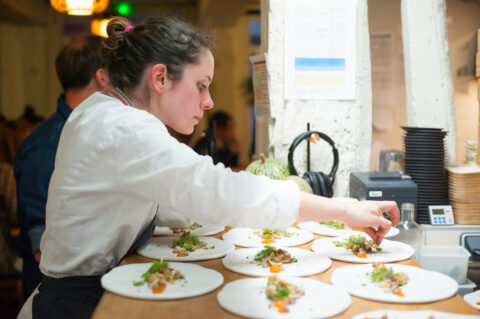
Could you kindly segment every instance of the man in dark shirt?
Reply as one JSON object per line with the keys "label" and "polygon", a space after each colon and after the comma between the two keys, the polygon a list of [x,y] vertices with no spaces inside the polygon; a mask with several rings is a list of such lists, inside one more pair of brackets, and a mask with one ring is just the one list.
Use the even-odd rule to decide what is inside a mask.
{"label": "man in dark shirt", "polygon": [[222,111],[218,111],[209,118],[208,129],[204,136],[198,141],[193,148],[198,154],[211,156],[215,164],[220,162],[224,164],[225,167],[239,167],[238,161],[239,145],[234,133],[234,122],[232,117],[228,114]]}
{"label": "man in dark shirt", "polygon": [[14,163],[14,173],[17,185],[18,219],[20,230],[17,245],[18,251],[23,260],[22,288],[24,300],[33,292],[41,280],[42,274],[39,269],[39,264],[41,256],[40,245],[40,240],[45,228],[46,206],[49,182],[53,172],[56,153],[62,129],[72,110],[93,93],[97,91],[104,91],[110,89],[110,84],[101,54],[101,37],[85,34],[74,38],[60,52],[56,58],[56,72],[64,92],[58,99],[57,111],[29,135],[17,150]]}

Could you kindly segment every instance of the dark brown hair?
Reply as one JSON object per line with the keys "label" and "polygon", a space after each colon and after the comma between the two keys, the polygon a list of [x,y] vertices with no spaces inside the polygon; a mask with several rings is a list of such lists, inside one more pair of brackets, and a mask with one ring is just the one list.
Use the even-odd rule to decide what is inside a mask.
{"label": "dark brown hair", "polygon": [[162,63],[166,66],[169,79],[175,81],[181,79],[186,65],[198,63],[200,56],[204,49],[210,49],[211,35],[206,32],[195,30],[182,21],[174,17],[162,16],[146,19],[132,28],[130,22],[125,18],[121,17],[111,20],[107,27],[108,38],[104,40],[103,54],[105,58],[110,79],[113,85],[128,93],[137,87],[140,83],[140,79],[149,65]]}
{"label": "dark brown hair", "polygon": [[59,80],[64,91],[71,89],[80,88],[86,86],[91,80],[97,70],[105,66],[101,53],[102,41],[101,37],[89,34],[84,34],[75,37],[60,51],[55,60],[56,72]]}

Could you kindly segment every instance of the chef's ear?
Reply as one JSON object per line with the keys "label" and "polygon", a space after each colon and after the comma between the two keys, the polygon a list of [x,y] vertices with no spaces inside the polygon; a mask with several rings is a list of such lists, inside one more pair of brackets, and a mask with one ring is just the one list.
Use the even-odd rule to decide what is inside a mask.
{"label": "chef's ear", "polygon": [[111,89],[111,83],[107,72],[104,68],[100,68],[96,70],[95,75],[94,75],[97,82],[97,83],[102,91],[107,91]]}
{"label": "chef's ear", "polygon": [[167,89],[170,82],[167,75],[168,75],[167,67],[163,64],[157,64],[153,65],[150,71],[150,83],[154,91],[158,92],[157,93],[161,94]]}

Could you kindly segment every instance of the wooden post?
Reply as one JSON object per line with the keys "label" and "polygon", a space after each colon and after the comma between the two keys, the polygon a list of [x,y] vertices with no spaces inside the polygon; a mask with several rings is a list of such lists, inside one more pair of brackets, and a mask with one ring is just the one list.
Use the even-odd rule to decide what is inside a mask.
{"label": "wooden post", "polygon": [[477,43],[476,64],[476,70],[475,75],[477,79],[477,99],[479,102],[479,119],[477,144],[477,165],[479,165],[480,167],[480,49],[479,51],[480,45],[480,29],[477,29]]}

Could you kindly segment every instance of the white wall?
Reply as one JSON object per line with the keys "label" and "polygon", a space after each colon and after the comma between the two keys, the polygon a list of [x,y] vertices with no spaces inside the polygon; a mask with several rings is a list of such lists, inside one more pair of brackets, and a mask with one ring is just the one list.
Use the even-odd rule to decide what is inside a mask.
{"label": "white wall", "polygon": [[[356,87],[357,99],[352,101],[342,100],[284,100],[283,76],[284,36],[284,0],[270,0],[269,4],[268,21],[268,71],[272,121],[270,127],[270,144],[271,156],[286,161],[289,146],[295,137],[306,130],[306,123],[311,122],[311,129],[322,131],[331,137],[335,142],[340,154],[340,164],[334,188],[335,196],[346,196],[348,192],[348,182],[350,171],[365,171],[369,169],[371,134],[371,81],[368,24],[367,17],[367,0],[359,0],[357,10],[356,59]],[[311,170],[328,173],[332,164],[331,148],[323,142],[311,147],[312,157]],[[305,148],[298,147],[295,154],[295,165],[299,173],[303,174],[306,161]]]}
{"label": "white wall", "polygon": [[369,29],[371,38],[372,92],[372,146],[370,165],[372,171],[379,170],[379,156],[381,150],[386,149],[403,150],[403,144],[402,139],[403,131],[401,127],[407,125],[405,83],[400,4],[400,0],[368,0]]}
{"label": "white wall", "polygon": [[0,19],[0,111],[9,119],[16,119],[23,113],[25,104],[32,104],[39,115],[48,116],[56,110],[56,101],[61,89],[55,73],[54,60],[61,46],[61,34],[62,26],[61,15],[49,9],[44,12],[40,10],[35,11],[24,3],[23,4],[29,13],[40,15],[46,13],[40,17],[41,23],[36,23],[21,21],[12,22],[4,19]]}
{"label": "white wall", "polygon": [[441,128],[448,133],[444,140],[446,153],[445,162],[449,164],[455,164],[456,160],[456,135],[453,90],[450,69],[450,61],[448,53],[448,46],[446,22],[446,0],[430,0],[426,1],[408,0],[401,1],[403,43],[405,63],[405,75],[408,125],[415,127],[426,127]]}
{"label": "white wall", "polygon": [[[378,170],[378,158],[380,149],[403,149],[402,135],[404,131],[399,127],[407,124],[407,120],[404,63],[402,39],[402,29],[400,6],[401,0],[368,0],[369,8],[369,26],[371,35],[386,34],[391,35],[391,46],[382,48],[378,54],[390,63],[391,67],[382,67],[383,61],[379,59],[372,48],[373,133],[372,140],[371,170]],[[446,8],[451,76],[454,88],[454,98],[457,138],[456,139],[456,152],[457,164],[463,163],[464,153],[463,140],[477,140],[478,122],[478,107],[476,85],[473,74],[476,48],[476,31],[480,26],[480,1],[447,0]],[[375,84],[376,73],[381,76],[389,78],[391,82],[382,81],[378,88]]]}

